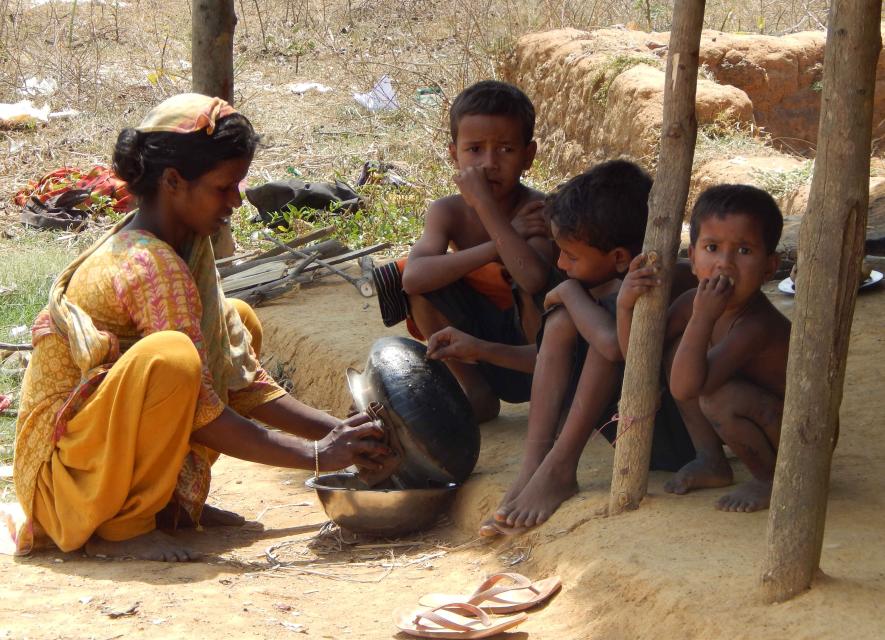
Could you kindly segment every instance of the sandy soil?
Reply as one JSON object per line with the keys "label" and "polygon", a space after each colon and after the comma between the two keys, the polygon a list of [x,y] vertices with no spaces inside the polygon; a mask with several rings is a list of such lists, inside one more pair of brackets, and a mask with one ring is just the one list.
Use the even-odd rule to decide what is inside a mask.
{"label": "sandy soil", "polygon": [[[483,544],[473,536],[481,518],[496,502],[516,470],[526,418],[526,406],[507,406],[502,417],[483,428],[484,445],[477,471],[460,492],[448,524],[429,533],[389,545],[375,540],[346,541],[327,535],[317,537],[316,525],[326,520],[313,494],[302,486],[308,472],[291,472],[224,459],[218,463],[210,501],[243,514],[253,522],[242,528],[181,533],[182,538],[213,557],[206,562],[183,565],[87,559],[80,554],[43,553],[22,560],[0,559],[0,638],[300,637],[345,639],[397,637],[391,615],[394,608],[414,605],[422,592],[471,590],[486,574],[509,568],[537,578],[557,573],[565,583],[562,593],[507,638],[878,638],[882,635],[885,562],[881,544],[885,521],[882,462],[885,446],[878,432],[885,407],[882,321],[885,293],[882,289],[860,296],[853,330],[842,420],[842,438],[834,458],[828,522],[821,564],[823,572],[812,591],[785,604],[767,607],[759,602],[758,585],[768,515],[719,513],[711,506],[722,490],[711,490],[679,497],[662,493],[666,473],[652,473],[648,496],[638,511],[616,517],[602,517],[611,469],[611,449],[598,438],[586,450],[579,474],[582,493],[564,505],[552,520],[529,535]],[[298,396],[341,413],[349,404],[341,373],[346,366],[361,366],[373,338],[383,333],[374,300],[366,302],[349,285],[327,284],[306,288],[259,311],[266,328],[265,351],[293,370]],[[278,544],[270,553],[288,565],[272,570],[265,551]],[[791,300],[775,293],[773,297],[790,313]],[[132,614],[111,617],[137,604]],[[738,464],[738,479],[748,475]]]}

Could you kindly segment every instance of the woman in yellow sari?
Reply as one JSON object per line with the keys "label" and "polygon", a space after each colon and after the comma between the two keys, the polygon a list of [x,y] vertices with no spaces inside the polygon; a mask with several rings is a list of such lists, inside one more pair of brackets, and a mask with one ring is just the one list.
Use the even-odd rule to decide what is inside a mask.
{"label": "woman in yellow sari", "polygon": [[[250,122],[221,99],[185,93],[155,106],[138,128],[121,131],[114,150],[114,169],[138,198],[139,207],[64,271],[53,286],[48,307],[37,317],[32,332],[34,353],[24,379],[16,438],[14,480],[20,509],[18,522],[7,514],[5,523],[19,554],[48,539],[64,551],[85,547],[87,554],[171,561],[191,560],[198,555],[155,527],[160,511],[177,523],[213,524],[242,522],[237,516],[206,506],[211,465],[219,453],[274,466],[329,470],[355,464],[378,469],[389,452],[378,440],[382,432],[364,413],[343,421],[301,403],[284,392],[259,365],[260,325],[253,311],[241,301],[226,300],[219,287],[209,236],[228,223],[233,209],[241,204],[239,185],[246,175],[258,141]],[[279,428],[282,432],[268,430],[248,418]]]}

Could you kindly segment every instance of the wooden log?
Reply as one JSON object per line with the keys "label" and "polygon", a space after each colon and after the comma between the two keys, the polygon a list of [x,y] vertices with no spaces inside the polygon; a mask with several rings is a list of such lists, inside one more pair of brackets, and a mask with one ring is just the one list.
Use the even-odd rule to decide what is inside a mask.
{"label": "wooden log", "polygon": [[618,441],[615,452],[608,513],[616,514],[628,509],[635,509],[646,494],[654,418],[659,400],[662,352],[673,270],[679,245],[681,227],[688,193],[697,129],[695,102],[699,51],[705,4],[704,0],[676,0],[667,61],[661,140],[656,178],[649,199],[649,213],[643,251],[656,253],[662,268],[661,276],[662,284],[640,298],[635,308],[627,356],[622,395],[619,406]]}
{"label": "wooden log", "polygon": [[823,73],[823,87],[817,151],[808,208],[800,230],[797,295],[789,352],[783,421],[768,524],[767,549],[761,583],[764,600],[771,602],[784,601],[809,588],[819,565],[824,532],[834,436],[842,398],[848,344],[863,251],[868,204],[873,100],[876,66],[881,44],[880,26],[881,0],[833,0],[830,10]]}

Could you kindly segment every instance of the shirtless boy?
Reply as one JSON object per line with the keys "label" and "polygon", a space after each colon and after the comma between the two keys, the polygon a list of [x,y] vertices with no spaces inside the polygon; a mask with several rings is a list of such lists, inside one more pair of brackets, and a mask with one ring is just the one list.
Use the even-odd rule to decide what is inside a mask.
{"label": "shirtless boy", "polygon": [[[615,299],[632,258],[641,251],[648,214],[647,201],[653,180],[634,163],[620,160],[605,162],[570,180],[550,197],[548,209],[553,235],[560,251],[558,265],[570,278],[548,293],[544,304],[547,309],[533,380],[524,458],[518,476],[503,498],[492,519],[485,522],[479,531],[483,535],[508,534],[543,523],[563,502],[578,491],[576,473],[581,454],[592,432],[605,424],[616,410],[623,367],[615,320]],[[693,457],[694,452],[677,413],[676,432],[663,425],[656,429],[652,466],[676,470]],[[603,435],[613,439],[615,426],[603,428]],[[566,418],[557,434],[563,414]]]}
{"label": "shirtless boy", "polygon": [[[497,81],[482,81],[464,90],[453,102],[450,113],[451,142],[448,150],[457,172],[453,178],[460,192],[433,202],[427,213],[423,235],[414,245],[402,274],[402,287],[408,298],[411,317],[422,334],[429,337],[450,325],[485,340],[512,345],[531,343],[532,297],[544,292],[553,264],[553,248],[542,212],[544,195],[520,183],[522,173],[531,167],[537,149],[533,137],[535,114],[531,102],[519,88]],[[517,403],[528,399],[530,374],[488,364],[445,360],[470,400],[478,423],[498,416],[501,399]],[[490,268],[504,289],[504,304],[499,306],[464,280],[479,270]],[[515,306],[506,277],[511,280],[524,304]]]}
{"label": "shirtless boy", "polygon": [[[700,286],[679,297],[670,308],[667,332],[668,340],[679,340],[672,362],[670,389],[678,403],[698,456],[679,470],[665,486],[667,492],[682,494],[694,489],[729,486],[733,483],[733,473],[721,446],[725,442],[751,472],[753,478],[719,499],[715,506],[720,510],[749,512],[767,508],[769,504],[780,431],[786,373],[790,323],[761,292],[760,286],[772,277],[778,264],[777,247],[782,229],[782,216],[773,198],[761,189],[745,185],[718,185],[701,194],[691,216],[689,257]],[[641,257],[633,261],[618,301],[618,328],[621,347],[627,345],[633,308],[638,297],[657,283],[656,267],[642,265]]]}

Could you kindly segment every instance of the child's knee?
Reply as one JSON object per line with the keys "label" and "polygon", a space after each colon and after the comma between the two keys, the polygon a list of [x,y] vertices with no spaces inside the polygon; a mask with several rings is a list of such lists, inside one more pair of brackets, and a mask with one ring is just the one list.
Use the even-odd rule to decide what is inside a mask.
{"label": "child's knee", "polygon": [[728,383],[712,393],[699,397],[698,402],[701,411],[704,415],[718,431],[726,425],[734,414],[733,398]]}
{"label": "child's knee", "polygon": [[544,332],[542,343],[549,341],[553,343],[568,344],[571,348],[577,335],[577,331],[574,323],[568,312],[563,306],[548,313],[544,323]]}

